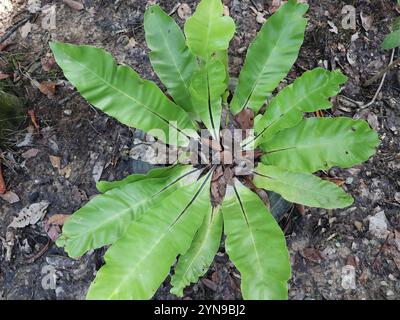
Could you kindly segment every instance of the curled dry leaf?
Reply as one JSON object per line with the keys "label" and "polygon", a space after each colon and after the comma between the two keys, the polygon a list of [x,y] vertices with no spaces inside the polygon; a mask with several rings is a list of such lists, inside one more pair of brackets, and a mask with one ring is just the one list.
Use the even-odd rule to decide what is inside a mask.
{"label": "curled dry leaf", "polygon": [[235,119],[236,121],[243,130],[250,129],[252,129],[254,126],[254,111],[251,109],[245,108],[247,109],[244,109],[235,116]]}
{"label": "curled dry leaf", "polygon": [[4,194],[6,191],[6,187],[4,179],[2,172],[1,163],[0,164],[0,194]]}
{"label": "curled dry leaf", "polygon": [[5,50],[14,43],[8,42],[6,43],[4,43],[0,44],[0,52]]}
{"label": "curled dry leaf", "polygon": [[40,11],[41,9],[41,0],[28,0],[27,9],[30,13],[36,13]]}
{"label": "curled dry leaf", "polygon": [[314,248],[306,248],[300,251],[301,256],[310,261],[315,263],[319,264],[322,262],[323,258],[319,250]]}
{"label": "curled dry leaf", "polygon": [[55,61],[54,57],[50,54],[41,58],[41,62],[42,68],[45,72],[49,72],[54,66],[55,65]]}
{"label": "curled dry leaf", "polygon": [[92,171],[92,175],[95,182],[98,182],[100,179],[102,175],[104,168],[104,162],[100,160],[101,161],[97,161],[94,166]]}
{"label": "curled dry leaf", "polygon": [[357,263],[356,259],[353,255],[349,255],[347,258],[346,263],[346,265],[350,265],[354,267],[355,268],[357,268]]}
{"label": "curled dry leaf", "polygon": [[355,54],[351,51],[349,50],[346,55],[346,57],[348,61],[351,66],[354,66],[357,62]]}
{"label": "curled dry leaf", "polygon": [[46,211],[50,203],[46,201],[42,201],[38,203],[35,203],[27,207],[23,208],[13,220],[9,226],[7,227],[9,228],[11,227],[16,229],[21,228],[23,228],[29,225],[34,225],[44,217],[46,213]]}
{"label": "curled dry leaf", "polygon": [[130,37],[128,43],[125,47],[125,48],[130,49],[136,47],[137,43],[135,39],[136,38],[131,37],[131,39]]}
{"label": "curled dry leaf", "polygon": [[16,146],[19,147],[25,147],[31,145],[33,141],[33,136],[32,132],[27,132],[24,137],[24,139],[16,143]]}
{"label": "curled dry leaf", "polygon": [[52,225],[47,228],[46,226],[46,232],[50,239],[54,242],[57,240],[61,233],[61,228],[57,225]]}
{"label": "curled dry leaf", "polygon": [[33,148],[30,149],[21,154],[22,158],[27,159],[25,160],[30,159],[36,157],[39,152],[39,149]]}
{"label": "curled dry leaf", "polygon": [[395,236],[395,244],[398,251],[400,252],[400,231],[394,230]]}
{"label": "curled dry leaf", "polygon": [[66,165],[64,168],[63,168],[59,170],[59,173],[62,177],[63,175],[66,179],[70,178],[72,171],[72,169],[71,164]]}
{"label": "curled dry leaf", "polygon": [[61,165],[61,158],[57,156],[49,156],[50,161],[53,167],[57,169],[60,169]]}
{"label": "curled dry leaf", "polygon": [[275,12],[276,10],[280,8],[283,3],[282,4],[282,0],[272,0],[272,5],[271,5],[272,7],[270,11],[271,11],[271,13]]}
{"label": "curled dry leaf", "polygon": [[257,23],[262,24],[267,20],[264,18],[264,14],[263,12],[259,12],[258,10],[251,6],[250,8],[253,12],[255,14]]}
{"label": "curled dry leaf", "polygon": [[367,32],[372,28],[373,22],[373,18],[372,16],[368,16],[361,12],[360,15],[362,26]]}
{"label": "curled dry leaf", "polygon": [[226,16],[230,16],[230,11],[228,6],[224,5],[223,15]]}
{"label": "curled dry leaf", "polygon": [[71,217],[70,215],[62,214],[54,214],[47,220],[46,224],[49,225],[56,225],[60,226],[64,225],[65,222]]}
{"label": "curled dry leaf", "polygon": [[15,244],[15,238],[16,234],[15,233],[15,229],[7,229],[6,234],[5,241],[3,244],[4,247],[6,252],[5,255],[5,261],[9,262],[11,259],[12,254],[12,250]]}
{"label": "curled dry leaf", "polygon": [[[38,130],[40,129],[39,125],[38,125],[35,113],[33,109],[29,109],[28,112],[28,116],[29,114],[32,123],[35,129]],[[27,140],[28,142],[29,143],[22,145],[23,144],[16,145],[20,147],[23,146],[25,146],[31,143],[32,141],[32,133],[27,133],[31,135],[27,138],[28,134],[25,138],[24,141]]]}
{"label": "curled dry leaf", "polygon": [[214,206],[217,206],[221,204],[226,191],[226,182],[223,169],[220,165],[214,172],[212,177],[211,188],[211,195]]}
{"label": "curled dry leaf", "polygon": [[305,206],[301,204],[295,204],[295,207],[298,213],[302,216],[306,215],[305,214]]}
{"label": "curled dry leaf", "polygon": [[32,25],[29,21],[25,23],[20,29],[20,33],[22,38],[25,39],[32,30]]}
{"label": "curled dry leaf", "polygon": [[350,289],[355,290],[356,288],[356,271],[353,265],[346,265],[342,267],[341,278],[342,278],[341,285],[343,289],[348,290]]}
{"label": "curled dry leaf", "polygon": [[45,228],[45,230],[47,234],[52,241],[56,241],[60,235],[61,233],[61,228],[60,228],[70,217],[70,215],[60,214],[56,214],[52,216],[46,221]]}
{"label": "curled dry leaf", "polygon": [[262,24],[266,22],[266,20],[264,16],[265,15],[261,13],[257,13],[256,19],[257,23]]}
{"label": "curled dry leaf", "polygon": [[177,12],[178,16],[183,20],[186,20],[192,15],[192,11],[189,5],[185,3],[183,3],[178,7]]}
{"label": "curled dry leaf", "polygon": [[395,201],[399,203],[400,203],[400,192],[396,192],[394,196]]}
{"label": "curled dry leaf", "polygon": [[63,2],[71,8],[78,11],[83,10],[84,8],[83,4],[80,2],[72,0],[63,0]]}
{"label": "curled dry leaf", "polygon": [[11,191],[7,191],[3,194],[0,193],[0,198],[9,203],[12,204],[16,203],[20,201],[20,197],[19,199],[18,195]]}
{"label": "curled dry leaf", "polygon": [[340,178],[324,177],[322,177],[322,179],[327,180],[337,185],[338,186],[342,186],[345,182],[346,181]]}
{"label": "curled dry leaf", "polygon": [[206,287],[215,292],[217,291],[218,287],[218,285],[214,282],[211,280],[207,278],[203,278],[202,281],[202,282]]}
{"label": "curled dry leaf", "polygon": [[3,80],[8,78],[11,76],[9,74],[5,74],[1,72],[0,73],[0,80]]}
{"label": "curled dry leaf", "polygon": [[46,95],[50,98],[54,97],[55,93],[55,88],[56,84],[53,82],[41,82],[38,87],[41,92]]}
{"label": "curled dry leaf", "polygon": [[333,33],[338,34],[338,29],[335,24],[331,21],[328,21],[328,24],[330,27],[329,31]]}

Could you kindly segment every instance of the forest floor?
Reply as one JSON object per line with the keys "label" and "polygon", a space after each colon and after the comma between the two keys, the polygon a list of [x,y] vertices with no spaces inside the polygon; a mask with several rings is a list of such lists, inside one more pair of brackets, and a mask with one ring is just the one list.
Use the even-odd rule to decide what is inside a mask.
{"label": "forest floor", "polygon": [[[10,139],[10,145],[0,153],[8,192],[0,197],[0,299],[83,299],[96,271],[103,264],[104,249],[96,250],[77,260],[71,259],[52,241],[60,231],[56,223],[49,225],[56,215],[72,214],[96,194],[95,181],[120,179],[131,173],[144,172],[151,167],[146,161],[146,138],[141,132],[125,127],[89,105],[64,78],[59,68],[53,64],[48,42],[52,40],[98,46],[111,52],[118,62],[130,65],[143,77],[159,82],[151,67],[147,54],[142,21],[146,6],[157,2],[183,26],[185,15],[177,7],[178,1],[157,1],[135,0],[126,1],[96,0],[82,0],[83,9],[73,8],[60,1],[35,1],[42,10],[36,13],[4,42],[9,46],[0,48],[0,73],[10,75],[3,82],[7,89],[26,99],[30,115]],[[324,116],[346,116],[365,119],[378,131],[382,142],[376,155],[363,164],[347,170],[332,169],[327,173],[356,198],[352,207],[340,210],[306,209],[302,212],[291,211],[285,219],[285,227],[292,263],[292,276],[289,293],[289,299],[400,299],[400,71],[398,67],[389,72],[375,103],[365,108],[354,102],[369,103],[377,90],[380,80],[368,87],[363,86],[364,82],[389,64],[391,53],[379,48],[398,12],[394,1],[384,0],[371,1],[307,0],[310,7],[305,41],[297,61],[282,86],[287,85],[307,70],[320,66],[330,69],[340,69],[350,78],[340,95],[333,100],[334,108]],[[224,0],[238,27],[230,48],[230,68],[232,76],[237,76],[243,63],[247,47],[261,26],[262,18],[267,18],[280,1]],[[209,271],[199,282],[185,289],[185,299],[240,299],[240,276],[221,247]],[[6,0],[0,4],[0,36],[10,27],[29,15],[27,9],[28,1]],[[42,201],[49,203],[42,220],[12,232],[7,227],[22,208]],[[355,25],[344,29],[342,8],[350,3],[355,7]],[[170,292],[168,278],[155,295],[155,299],[177,299]],[[193,10],[197,2],[181,0]],[[397,50],[393,58],[400,57]]]}

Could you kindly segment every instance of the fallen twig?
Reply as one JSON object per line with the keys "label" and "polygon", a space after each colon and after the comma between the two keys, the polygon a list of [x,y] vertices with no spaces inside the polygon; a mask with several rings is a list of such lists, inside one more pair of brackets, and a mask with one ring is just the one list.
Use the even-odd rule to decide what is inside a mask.
{"label": "fallen twig", "polygon": [[0,194],[4,194],[6,191],[6,186],[2,172],[1,161],[0,164]]}
{"label": "fallen twig", "polygon": [[259,7],[258,3],[255,3],[254,0],[250,0],[250,1],[257,10],[257,11],[261,12],[259,11],[262,11],[262,8]]}
{"label": "fallen twig", "polygon": [[49,249],[50,245],[52,242],[53,241],[49,240],[48,241],[39,252],[25,262],[28,264],[31,264],[35,262],[38,259]]}
{"label": "fallen twig", "polygon": [[58,101],[58,105],[61,106],[62,106],[67,102],[71,100],[73,98],[79,94],[79,92],[78,91],[74,91],[73,93]]}
{"label": "fallen twig", "polygon": [[35,113],[33,109],[29,109],[28,112],[28,116],[29,114],[32,123],[37,131],[40,131],[40,128],[37,122],[36,114]]}
{"label": "fallen twig", "polygon": [[372,263],[372,267],[375,267],[377,260],[381,254],[383,250],[389,239],[390,233],[389,233],[386,238],[384,242],[383,242],[381,246]]}
{"label": "fallen twig", "polygon": [[10,37],[15,31],[29,20],[30,20],[33,15],[31,13],[30,15],[18,21],[5,32],[0,38],[0,44],[2,43]]}
{"label": "fallen twig", "polygon": [[381,71],[372,77],[372,78],[365,82],[363,86],[366,87],[370,86],[383,76],[384,74],[392,69],[399,64],[400,64],[400,58],[397,58],[396,60],[391,63],[385,68]]}
{"label": "fallen twig", "polygon": [[[370,106],[375,103],[376,100],[383,86],[385,79],[386,79],[387,71],[383,74],[382,80],[372,100],[368,103],[359,107],[360,109],[364,109]],[[394,56],[395,50],[394,48],[392,51],[390,62],[389,65],[393,63]]]}

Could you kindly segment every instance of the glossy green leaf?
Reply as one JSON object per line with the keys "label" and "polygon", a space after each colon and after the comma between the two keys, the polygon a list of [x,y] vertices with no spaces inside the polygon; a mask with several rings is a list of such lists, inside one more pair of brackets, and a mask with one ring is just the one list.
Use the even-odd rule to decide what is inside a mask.
{"label": "glossy green leaf", "polygon": [[264,115],[258,115],[255,119],[255,123],[254,127],[256,138],[256,146],[267,139],[271,137],[280,130],[293,127],[302,120],[304,112],[314,112],[318,110],[330,108],[332,105],[329,98],[335,96],[340,90],[340,85],[344,83],[347,79],[339,70],[331,72],[321,68],[316,68],[311,71],[307,71],[292,84],[284,88],[271,102],[268,106]]}
{"label": "glossy green leaf", "polygon": [[215,59],[219,61],[224,65],[225,69],[225,76],[226,74],[225,81],[226,87],[228,87],[230,81],[229,70],[229,61],[228,50],[223,50],[225,51],[219,51],[215,53]]}
{"label": "glossy green leaf", "polygon": [[222,210],[224,223],[224,231],[226,235],[225,247],[230,259],[241,273],[241,290],[244,299],[255,299],[259,300],[266,299],[287,299],[287,282],[290,277],[290,267],[288,249],[287,251],[284,235],[278,224],[259,197],[254,193],[236,181],[234,191],[230,186],[227,191],[227,196],[222,206]]}
{"label": "glossy green leaf", "polygon": [[171,195],[148,210],[142,218],[131,223],[123,237],[113,244],[104,256],[106,264],[98,272],[94,281],[90,287],[87,295],[87,299],[148,299],[152,297],[162,282],[169,273],[170,268],[179,254],[184,254],[189,248],[193,238],[208,211],[212,211],[210,199],[210,173],[208,175],[190,185],[184,187],[177,190]]}
{"label": "glossy green leaf", "polygon": [[222,16],[223,12],[223,6],[221,0],[201,0],[194,14],[186,22],[184,28],[188,46],[192,53],[202,58],[209,59],[213,53],[228,49],[229,43],[233,36],[235,31],[235,24],[231,17],[227,16]]}
{"label": "glossy green leaf", "polygon": [[[110,54],[101,49],[89,46],[67,44],[52,42],[50,46],[57,62],[62,69],[66,78],[76,87],[83,97],[96,107],[126,125],[137,128],[150,133],[164,142],[184,146],[188,144],[188,135],[183,133],[183,130],[196,130],[196,126],[188,117],[185,111],[168,99],[153,82],[141,79],[138,74],[129,67],[122,65],[118,66]],[[170,125],[169,121],[174,122]]]}
{"label": "glossy green leaf", "polygon": [[220,61],[217,60],[205,63],[203,67],[193,75],[190,90],[193,104],[202,121],[209,130],[215,140],[219,140],[219,131],[221,122],[222,104],[222,95],[225,91],[227,87],[225,82],[226,76],[224,65]]}
{"label": "glossy green leaf", "polygon": [[291,171],[306,172],[314,172],[318,170],[325,170],[335,166],[347,168],[365,161],[375,153],[375,149],[380,142],[377,133],[369,127],[368,123],[362,120],[354,120],[350,118],[342,117],[336,118],[310,118],[302,120],[296,127],[283,130],[276,134],[273,138],[261,145],[266,154],[262,159],[263,163],[277,166]]}
{"label": "glossy green leaf", "polygon": [[112,243],[121,237],[125,232],[130,222],[139,218],[157,202],[161,201],[179,188],[187,184],[197,176],[200,171],[188,166],[181,166],[174,169],[167,177],[161,178],[150,178],[127,184],[115,189],[112,189],[101,195],[97,196],[76,212],[71,217],[63,226],[63,232],[61,236],[57,241],[57,246],[63,246],[70,257],[78,257],[84,254],[88,250],[97,248]]}
{"label": "glossy green leaf", "polygon": [[298,173],[292,172],[273,166],[259,164],[254,171],[254,183],[258,188],[273,191],[279,194],[285,199],[291,202],[302,204],[312,207],[317,207],[329,209],[349,207],[353,202],[353,198],[344,192],[344,190],[335,184],[315,176],[309,173]]}
{"label": "glossy green leaf", "polygon": [[141,180],[152,178],[164,177],[173,172],[170,171],[176,167],[174,166],[167,167],[162,167],[151,169],[148,173],[144,174],[132,174],[121,180],[111,181],[104,181],[104,180],[97,182],[96,187],[100,193],[104,193],[112,189],[121,187],[128,184]]}
{"label": "glossy green leaf", "polygon": [[149,54],[150,60],[156,73],[167,88],[176,103],[189,112],[193,111],[191,103],[189,90],[190,80],[194,71],[197,67],[195,58],[186,45],[186,40],[182,31],[175,21],[158,6],[154,5],[149,7],[145,12],[144,21],[144,25],[146,40],[147,44],[151,51]]}
{"label": "glossy green leaf", "polygon": [[392,32],[385,36],[384,41],[382,44],[382,48],[386,50],[394,49],[395,48],[400,47],[400,17],[398,17],[395,22],[394,27]]}
{"label": "glossy green leaf", "polygon": [[308,6],[304,4],[299,4],[294,0],[290,0],[285,4],[265,22],[263,26],[250,46],[247,53],[245,63],[240,73],[238,84],[231,105],[231,110],[235,114],[246,108],[251,108],[257,114],[267,98],[278,85],[281,80],[285,77],[293,65],[297,57],[304,38],[304,33],[307,21],[303,16],[308,9]]}
{"label": "glossy green leaf", "polygon": [[392,32],[385,36],[384,41],[382,45],[382,48],[386,50],[394,49],[395,48],[400,47],[400,29]]}
{"label": "glossy green leaf", "polygon": [[172,286],[171,293],[181,297],[183,294],[183,289],[191,283],[197,282],[199,278],[205,274],[212,262],[220,244],[222,232],[222,215],[218,209],[213,209],[206,215],[200,228],[197,232],[189,249],[185,254],[180,257],[175,268],[175,273],[172,278],[171,281]]}

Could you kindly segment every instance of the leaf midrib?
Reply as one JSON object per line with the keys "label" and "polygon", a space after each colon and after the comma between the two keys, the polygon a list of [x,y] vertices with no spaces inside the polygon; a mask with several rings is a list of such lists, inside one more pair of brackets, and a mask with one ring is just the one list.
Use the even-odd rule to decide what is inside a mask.
{"label": "leaf midrib", "polygon": [[[318,196],[324,196],[324,194],[323,193],[319,193],[318,191],[314,189],[310,189],[306,188],[303,186],[299,186],[295,184],[286,182],[284,179],[280,179],[275,177],[267,176],[258,172],[254,171],[255,174],[266,179],[267,180],[271,180],[272,184],[274,179],[277,182],[285,186],[289,186],[290,188],[288,189],[293,189],[292,186],[297,186],[297,189],[300,189],[308,192],[312,194],[314,194]],[[322,189],[322,187],[328,187],[319,185],[320,189]],[[274,191],[267,188],[265,188],[271,191]],[[311,176],[315,177],[314,175]]]}
{"label": "leaf midrib", "polygon": [[264,281],[265,280],[264,273],[260,270],[264,269],[262,267],[260,256],[258,252],[257,246],[256,246],[252,228],[250,225],[247,214],[242,202],[239,194],[235,187],[234,189],[237,199],[239,203],[239,206],[243,214],[245,222],[249,232],[251,238],[252,246],[255,252],[257,262],[258,266],[257,272],[261,277]]}
{"label": "leaf midrib", "polygon": [[[302,112],[306,112],[297,107],[305,101],[306,101],[308,97],[318,92],[319,91],[325,90],[328,86],[329,82],[330,79],[326,79],[324,84],[321,89],[321,87],[315,88],[315,89],[311,91],[307,91],[305,92],[310,94],[306,95],[302,95],[304,96],[294,104],[289,107],[290,108],[283,113],[286,114],[290,112],[294,109],[296,109]],[[269,129],[278,123],[279,123],[279,119],[278,117],[277,121],[268,124],[269,128],[266,129],[267,126],[263,126],[263,130],[260,131],[263,132],[259,134],[255,140],[255,141],[262,136],[264,136],[268,133],[268,129]],[[267,108],[266,115],[266,119],[264,120],[270,121],[275,119],[267,119],[268,117],[268,110]],[[279,105],[279,102],[274,103]],[[278,96],[275,98],[279,98],[279,94]],[[262,121],[262,118],[259,120]],[[272,101],[271,104],[273,103]]]}
{"label": "leaf midrib", "polygon": [[[168,40],[167,42],[167,38],[164,32],[160,32],[160,34],[161,34],[169,55],[172,60],[176,70],[180,78],[180,79],[184,86],[185,90],[185,96],[188,97],[189,95],[189,88],[183,76],[178,67],[177,61],[175,56],[172,52]],[[164,31],[162,30],[164,29],[160,27],[160,25],[158,25],[160,30]]]}
{"label": "leaf midrib", "polygon": [[[108,224],[112,221],[118,220],[123,216],[130,212],[134,214],[137,209],[145,203],[155,199],[153,197],[158,195],[162,191],[166,190],[164,184],[159,190],[153,193],[150,197],[142,199],[138,202],[136,202],[134,207],[127,202],[123,199],[119,199],[127,205],[127,208],[112,216],[111,215],[93,228],[85,229],[85,234],[89,235],[93,234],[104,226]],[[178,177],[171,183],[167,183],[167,186],[170,187],[181,180],[181,177],[183,177],[188,173],[184,173],[182,176]],[[81,232],[74,235],[76,236],[70,236],[65,240],[71,241],[81,237],[82,236]]]}
{"label": "leaf midrib", "polygon": [[[171,231],[174,225],[176,225],[177,220],[173,222],[173,223],[169,225],[164,229],[164,233],[160,233],[160,237],[158,239],[147,251],[145,255],[142,255],[140,259],[134,262],[134,266],[129,269],[129,272],[125,273],[118,285],[113,291],[110,295],[109,298],[111,298],[119,293],[119,291],[124,284],[125,284],[128,278],[129,280],[132,276],[133,275],[138,273],[136,272],[139,267],[147,258],[153,250],[155,248],[159,245],[164,238],[171,234]],[[177,217],[178,219],[182,218],[182,214],[180,212]],[[198,190],[204,187],[205,184],[201,184]],[[189,203],[192,202],[193,204],[193,200],[192,199]],[[197,197],[199,195],[198,191],[197,193]]]}
{"label": "leaf midrib", "polygon": [[[150,109],[150,107],[142,102],[141,102],[130,95],[114,86],[109,82],[95,72],[91,70],[91,69],[87,67],[72,56],[67,53],[68,52],[63,51],[64,56],[65,55],[72,60],[72,61],[80,66],[96,77],[105,84],[117,92],[125,96],[129,99],[141,106],[143,106],[145,109],[159,118],[164,122],[174,129],[180,134],[182,134],[181,130],[177,128],[170,123],[162,116],[156,112]],[[121,66],[116,65],[114,61],[113,62],[113,67],[117,69],[117,72],[120,67]],[[147,83],[145,82],[147,81],[142,79],[137,75],[139,81],[143,82],[145,84],[149,84],[149,82]],[[133,72],[135,71],[131,70],[129,71]]]}
{"label": "leaf midrib", "polygon": [[201,243],[196,253],[192,258],[190,264],[185,268],[183,273],[182,274],[180,282],[179,280],[180,285],[179,288],[183,287],[182,286],[182,284],[186,284],[184,280],[192,266],[196,260],[202,250],[207,242],[208,236],[210,235],[211,231],[211,227],[213,222],[214,216],[213,217],[212,215],[211,220],[208,224],[208,229],[207,227],[206,233],[202,239]]}
{"label": "leaf midrib", "polygon": [[[279,28],[282,32],[280,33],[278,38],[276,42],[275,40],[273,47],[274,46],[270,53],[266,58],[262,70],[257,77],[257,78],[248,95],[246,98],[245,103],[239,109],[239,111],[247,107],[247,106],[251,99],[254,92],[257,88],[259,86],[259,82],[267,67],[268,65],[269,67],[271,57],[273,56],[272,53],[273,53],[280,50],[277,49],[278,44],[285,33],[285,29],[283,28]],[[295,15],[296,13],[297,12],[293,12],[286,20],[291,21],[291,17]]]}
{"label": "leaf midrib", "polygon": [[[307,144],[301,145],[303,144],[294,143],[294,145],[288,146],[284,148],[281,147],[278,149],[267,150],[267,154],[264,156],[268,157],[268,153],[275,153],[283,152],[289,150],[303,149],[318,148],[326,147],[328,144],[331,148],[332,146],[332,142],[337,141],[344,136],[335,136],[336,139],[332,140],[325,140],[324,143],[311,144]],[[345,146],[350,146],[362,144],[366,143],[363,141],[355,141],[344,145],[342,141],[344,140],[340,141],[335,145],[338,145],[343,148],[340,149],[345,149]],[[326,149],[329,153],[332,149]],[[350,151],[349,154],[351,154]]]}

